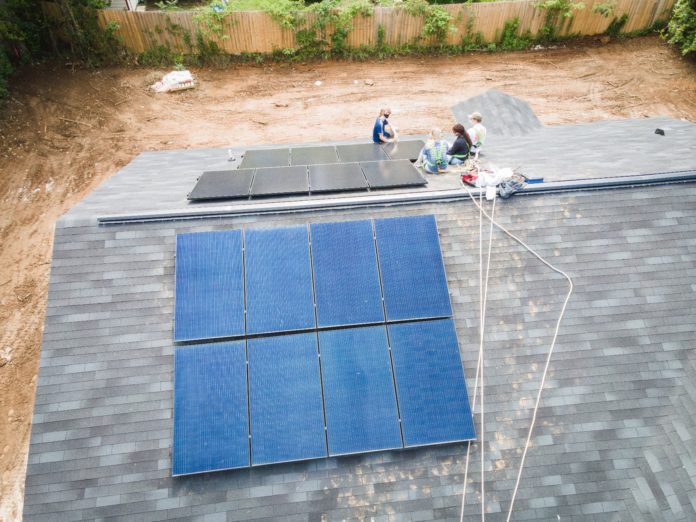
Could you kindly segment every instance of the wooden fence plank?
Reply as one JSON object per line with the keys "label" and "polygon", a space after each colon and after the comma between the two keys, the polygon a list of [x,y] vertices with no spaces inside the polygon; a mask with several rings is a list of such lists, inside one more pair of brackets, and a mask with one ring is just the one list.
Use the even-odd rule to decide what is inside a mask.
{"label": "wooden fence plank", "polygon": [[[119,27],[116,33],[131,51],[138,53],[164,46],[176,53],[190,53],[184,34],[195,44],[196,33],[202,26],[196,19],[197,11],[157,12],[135,12],[112,10],[101,10],[98,17],[99,23],[103,28],[113,21]],[[485,42],[496,42],[501,38],[505,22],[519,17],[519,32],[537,35],[545,22],[545,12],[535,7],[536,0],[516,0],[481,3],[441,5],[451,15],[456,31],[449,33],[444,42],[448,44],[461,44],[463,37],[480,34]],[[220,37],[209,31],[204,35],[216,42],[224,52],[229,54],[254,53],[269,53],[275,50],[296,49],[295,29],[281,28],[269,13],[258,11],[232,13],[223,20]],[[606,18],[592,9],[605,0],[585,0],[585,9],[573,11],[573,16],[565,23],[560,34],[596,35],[604,32],[614,18],[627,14],[628,18],[623,31],[635,31],[650,27],[657,21],[667,17],[676,0],[616,0],[613,14]],[[409,15],[403,8],[375,7],[372,16],[357,16],[353,21],[353,27],[346,40],[346,45],[353,48],[376,45],[378,32],[383,28],[385,45],[396,46],[415,43],[426,44],[436,43],[434,38],[424,39],[422,35],[424,24],[422,18]],[[42,8],[47,17],[60,21],[61,15],[58,6],[49,2],[42,2]],[[309,27],[316,19],[316,13],[306,13],[304,27]],[[329,38],[335,28],[327,25],[325,37]],[[62,36],[58,28],[53,34],[58,38]]]}

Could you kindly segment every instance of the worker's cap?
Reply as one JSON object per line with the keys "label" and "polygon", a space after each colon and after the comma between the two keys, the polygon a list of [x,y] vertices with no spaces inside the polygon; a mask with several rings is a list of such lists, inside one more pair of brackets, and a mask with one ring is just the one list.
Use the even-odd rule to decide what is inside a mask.
{"label": "worker's cap", "polygon": [[474,112],[468,115],[469,120],[470,119],[472,119],[480,122],[482,121],[482,117],[481,113],[477,112]]}

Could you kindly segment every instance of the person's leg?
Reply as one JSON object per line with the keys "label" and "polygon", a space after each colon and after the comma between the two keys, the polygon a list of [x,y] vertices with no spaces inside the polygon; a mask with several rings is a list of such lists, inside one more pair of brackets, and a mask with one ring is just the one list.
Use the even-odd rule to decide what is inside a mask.
{"label": "person's leg", "polygon": [[465,161],[466,160],[456,157],[450,157],[449,164],[454,165],[459,165],[464,163]]}

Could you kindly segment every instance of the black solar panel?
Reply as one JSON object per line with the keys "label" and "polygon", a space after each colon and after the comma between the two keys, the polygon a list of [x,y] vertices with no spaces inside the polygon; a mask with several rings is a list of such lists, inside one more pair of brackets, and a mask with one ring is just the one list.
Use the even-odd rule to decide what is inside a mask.
{"label": "black solar panel", "polygon": [[400,141],[383,145],[383,149],[390,159],[394,160],[401,159],[407,159],[411,161],[416,161],[424,145],[424,141],[420,140],[412,140],[410,141]]}
{"label": "black solar panel", "polygon": [[309,179],[310,191],[314,193],[323,192],[340,191],[365,190],[368,188],[368,184],[358,163],[344,163],[340,164],[316,165],[309,166]]}
{"label": "black solar panel", "polygon": [[372,161],[385,160],[389,159],[385,152],[379,144],[371,143],[366,144],[358,144],[337,146],[340,162],[353,162]]}
{"label": "black solar panel", "polygon": [[244,169],[240,170],[209,171],[202,174],[194,188],[188,196],[188,200],[201,200],[224,199],[244,198],[248,197],[254,173],[254,169]]}
{"label": "black solar panel", "polygon": [[291,149],[291,165],[316,165],[321,164],[336,163],[338,160],[335,148],[332,146],[324,146],[318,147],[295,148]]}
{"label": "black solar panel", "polygon": [[240,168],[260,168],[285,166],[289,165],[289,160],[290,150],[286,148],[284,149],[252,150],[245,153]]}
{"label": "black solar panel", "polygon": [[384,188],[408,186],[419,186],[426,185],[427,181],[413,164],[408,160],[394,160],[390,161],[365,162],[360,165],[368,181],[370,188]]}
{"label": "black solar panel", "polygon": [[251,196],[303,194],[309,192],[306,166],[285,166],[287,167],[265,168],[257,169],[251,189]]}

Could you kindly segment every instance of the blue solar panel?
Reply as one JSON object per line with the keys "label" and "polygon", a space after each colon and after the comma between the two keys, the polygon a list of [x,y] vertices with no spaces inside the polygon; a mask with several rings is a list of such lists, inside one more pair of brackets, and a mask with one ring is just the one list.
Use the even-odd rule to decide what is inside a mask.
{"label": "blue solar panel", "polygon": [[316,458],[327,456],[317,342],[315,332],[292,335],[250,339],[248,343],[252,465],[258,465]]}
{"label": "blue solar panel", "polygon": [[475,439],[475,434],[453,321],[449,319],[432,321],[395,324],[388,326],[403,429],[404,443],[406,447]]}
{"label": "blue solar panel", "polygon": [[397,448],[402,446],[391,366],[384,325],[350,329],[319,332],[325,405],[330,455],[336,455]]}
{"label": "blue solar panel", "polygon": [[314,308],[308,234],[306,226],[297,227],[266,229],[247,229],[245,233],[245,263],[247,319],[247,333],[252,334],[297,330],[315,327]]}
{"label": "blue solar panel", "polygon": [[436,222],[434,216],[424,216],[375,220],[376,236],[387,317],[388,321],[435,317],[446,317],[452,315],[446,278],[440,248]]}
{"label": "blue solar panel", "polygon": [[175,328],[174,339],[178,341],[244,335],[244,302],[242,268],[242,237],[239,229],[230,231],[184,234],[177,235]]}
{"label": "blue solar panel", "polygon": [[311,225],[312,256],[314,271],[318,326],[329,326],[383,322],[384,316],[371,221],[355,221]]}
{"label": "blue solar panel", "polygon": [[173,476],[249,466],[249,450],[247,412],[247,380],[245,346],[244,340],[226,343],[180,347],[176,348],[175,359]]}

